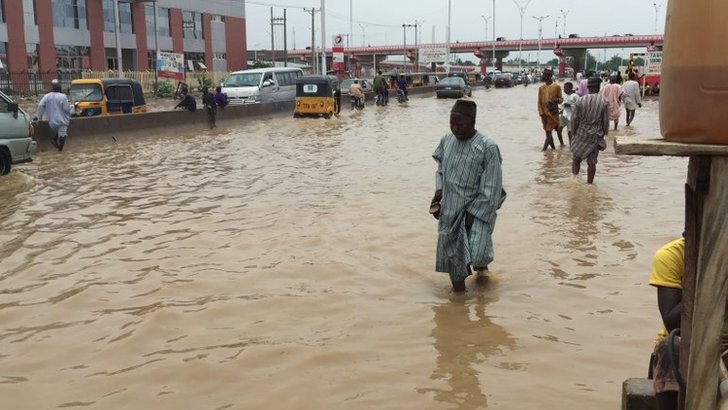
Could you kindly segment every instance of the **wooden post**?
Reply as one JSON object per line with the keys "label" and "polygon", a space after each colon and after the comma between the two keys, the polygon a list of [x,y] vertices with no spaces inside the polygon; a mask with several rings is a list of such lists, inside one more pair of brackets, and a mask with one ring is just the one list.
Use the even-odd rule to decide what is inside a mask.
{"label": "wooden post", "polygon": [[[681,326],[680,361],[679,370],[681,375],[687,379],[691,336],[692,332],[692,324],[696,276],[698,268],[698,259],[704,202],[709,189],[711,156],[691,156],[689,162],[687,180],[685,188],[685,269],[682,280],[682,303]],[[681,392],[679,399],[679,410],[685,410],[685,392]]]}
{"label": "wooden post", "polygon": [[725,314],[726,296],[728,292],[728,270],[725,266],[725,262],[728,258],[728,212],[724,209],[728,204],[728,171],[728,158],[722,157],[711,158],[708,194],[705,198],[700,236],[700,240],[692,317],[692,322],[690,340],[687,377],[687,389],[685,403],[685,409],[716,409],[719,378],[719,366],[721,343],[721,335]]}

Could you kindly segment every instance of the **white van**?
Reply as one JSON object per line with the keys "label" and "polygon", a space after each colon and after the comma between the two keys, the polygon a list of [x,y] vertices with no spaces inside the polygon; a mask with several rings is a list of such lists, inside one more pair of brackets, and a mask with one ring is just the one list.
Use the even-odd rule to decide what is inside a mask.
{"label": "white van", "polygon": [[241,105],[245,104],[287,101],[294,101],[296,92],[296,79],[303,76],[303,71],[298,68],[274,67],[270,68],[253,69],[233,72],[221,85],[222,92],[226,94],[230,105]]}
{"label": "white van", "polygon": [[32,161],[31,153],[35,151],[37,147],[36,141],[33,139],[34,131],[30,115],[21,109],[18,104],[5,94],[0,91],[0,175],[4,175],[10,172],[12,164]]}

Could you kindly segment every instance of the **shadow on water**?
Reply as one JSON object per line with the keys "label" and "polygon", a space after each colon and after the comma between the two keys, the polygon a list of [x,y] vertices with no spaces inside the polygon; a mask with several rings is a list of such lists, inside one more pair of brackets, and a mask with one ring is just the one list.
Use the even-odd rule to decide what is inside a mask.
{"label": "shadow on water", "polygon": [[488,305],[497,302],[498,298],[490,294],[494,284],[489,280],[479,282],[478,286],[464,295],[452,295],[449,302],[433,306],[434,318],[434,327],[431,334],[437,354],[436,365],[430,377],[431,380],[447,382],[447,388],[430,388],[417,390],[422,394],[434,394],[434,400],[440,403],[449,404],[447,408],[464,409],[480,409],[487,408],[487,392],[483,390],[484,384],[478,366],[491,357],[516,348],[516,339],[504,328],[493,322],[487,311]]}

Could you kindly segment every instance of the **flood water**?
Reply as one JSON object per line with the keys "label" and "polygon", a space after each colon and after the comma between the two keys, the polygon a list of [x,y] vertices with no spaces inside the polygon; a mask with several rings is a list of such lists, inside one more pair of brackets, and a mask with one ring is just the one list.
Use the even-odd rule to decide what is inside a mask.
{"label": "flood water", "polygon": [[[0,182],[0,409],[82,408],[87,409],[614,409],[620,406],[622,381],[645,376],[659,320],[655,291],[646,283],[655,249],[682,233],[686,159],[614,155],[613,131],[599,160],[595,185],[571,177],[569,148],[540,152],[543,137],[536,111],[537,86],[493,90],[475,89],[473,99],[480,105],[476,129],[494,137],[502,150],[507,199],[499,213],[494,239],[496,255],[489,283],[478,286],[469,278],[467,295],[451,295],[448,275],[434,271],[436,222],[428,213],[436,166],[430,155],[447,129],[452,100],[412,97],[408,106],[368,107],[362,112],[343,111],[338,119],[297,119],[287,116],[250,120],[199,135],[151,135],[131,141],[86,145],[70,136],[64,152],[39,152],[34,163],[20,166]],[[621,124],[615,135],[658,136],[657,101],[646,101],[630,129]]]}

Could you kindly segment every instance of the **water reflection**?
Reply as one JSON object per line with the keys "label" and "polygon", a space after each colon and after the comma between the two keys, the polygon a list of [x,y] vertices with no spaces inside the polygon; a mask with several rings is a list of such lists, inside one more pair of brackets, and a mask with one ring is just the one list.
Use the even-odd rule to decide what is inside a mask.
{"label": "water reflection", "polygon": [[420,390],[421,394],[433,392],[436,402],[449,404],[458,409],[487,409],[487,395],[482,386],[489,384],[482,380],[477,367],[491,356],[503,354],[506,349],[514,350],[516,341],[505,329],[492,321],[490,316],[486,313],[488,304],[496,302],[497,298],[484,294],[485,288],[472,292],[467,296],[453,297],[450,302],[437,305],[433,307],[435,326],[431,333],[437,353],[436,367],[431,375],[431,379],[447,382],[448,388]]}

